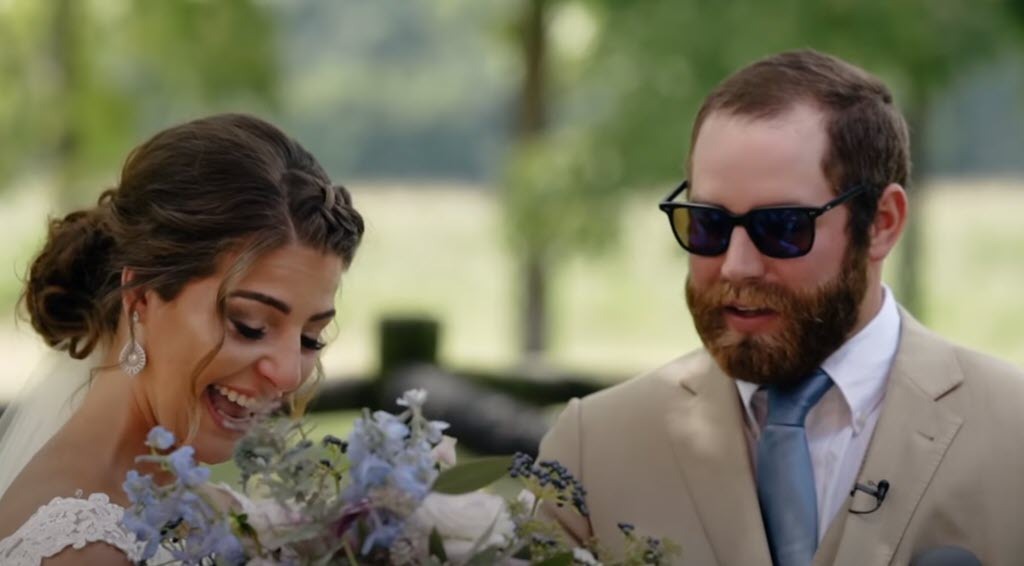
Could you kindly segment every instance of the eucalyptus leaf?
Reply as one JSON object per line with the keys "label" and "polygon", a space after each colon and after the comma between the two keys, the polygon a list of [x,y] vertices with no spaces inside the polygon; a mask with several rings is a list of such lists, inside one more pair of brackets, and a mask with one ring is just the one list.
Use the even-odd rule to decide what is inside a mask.
{"label": "eucalyptus leaf", "polygon": [[512,456],[496,456],[476,459],[459,464],[445,471],[441,472],[434,484],[433,491],[451,495],[465,494],[485,487],[493,483],[507,474],[512,462]]}

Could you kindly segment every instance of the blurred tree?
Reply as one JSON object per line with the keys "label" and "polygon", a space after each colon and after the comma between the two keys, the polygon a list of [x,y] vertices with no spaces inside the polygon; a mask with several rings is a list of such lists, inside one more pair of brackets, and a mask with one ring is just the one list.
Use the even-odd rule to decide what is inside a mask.
{"label": "blurred tree", "polygon": [[[547,97],[545,93],[547,46],[546,13],[548,0],[526,0],[523,4],[523,11],[520,31],[523,67],[517,126],[518,143],[520,148],[527,148],[540,139],[544,132],[547,110]],[[522,347],[527,358],[542,354],[546,348],[548,323],[546,319],[547,307],[548,261],[543,243],[537,242],[524,248],[521,267],[524,284],[523,294]]]}
{"label": "blurred tree", "polygon": [[283,124],[303,140],[330,169],[344,173],[345,178],[426,179],[444,182],[456,179],[490,183],[499,169],[513,123],[512,110],[515,81],[514,55],[494,35],[504,35],[515,4],[500,0],[447,0],[443,2],[410,2],[406,0],[375,0],[371,2],[339,2],[332,0],[309,0],[299,3],[282,1],[271,6],[283,40],[281,54],[282,83],[287,86],[281,117]]}
{"label": "blurred tree", "polygon": [[[506,183],[508,226],[522,257],[543,257],[550,267],[580,249],[600,249],[616,239],[621,207],[630,191],[651,189],[652,221],[660,221],[653,202],[682,176],[692,117],[705,94],[733,70],[770,53],[808,46],[838,55],[882,76],[893,88],[908,117],[914,138],[915,182],[910,198],[920,201],[929,170],[923,151],[927,116],[936,94],[957,74],[1012,49],[1019,49],[1024,15],[1020,0],[947,1],[907,0],[741,2],[561,0],[551,10],[585,15],[597,36],[582,60],[573,61],[573,83],[554,90],[553,114],[549,131],[517,152]],[[899,255],[896,295],[914,312],[922,316],[922,295],[918,281],[919,230],[923,208],[917,203]]]}
{"label": "blurred tree", "polygon": [[220,2],[137,2],[126,0],[55,0],[51,2],[11,1],[0,7],[0,27],[7,42],[0,55],[0,126],[0,179],[43,170],[52,174],[58,205],[67,208],[95,195],[96,187],[86,187],[98,171],[108,171],[143,135],[168,124],[169,117],[184,119],[209,108],[273,104],[276,73],[273,22],[260,4],[249,0],[227,0]]}

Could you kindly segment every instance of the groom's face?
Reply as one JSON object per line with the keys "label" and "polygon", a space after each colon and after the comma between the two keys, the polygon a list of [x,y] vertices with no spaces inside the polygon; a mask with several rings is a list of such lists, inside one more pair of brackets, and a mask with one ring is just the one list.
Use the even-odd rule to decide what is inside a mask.
{"label": "groom's face", "polygon": [[[760,253],[743,227],[734,228],[728,250],[720,256],[707,257],[690,254],[687,298],[698,334],[721,368],[730,376],[758,383],[792,383],[806,376],[843,343],[857,322],[859,309],[867,289],[867,251],[851,246],[847,231],[848,207],[841,206],[816,219],[814,246],[805,256],[787,259],[771,258]],[[758,207],[788,205],[818,207],[837,196],[821,168],[828,142],[822,113],[810,104],[797,104],[782,115],[768,119],[737,116],[720,112],[711,113],[702,126],[692,152],[692,201],[722,206],[737,215]]]}

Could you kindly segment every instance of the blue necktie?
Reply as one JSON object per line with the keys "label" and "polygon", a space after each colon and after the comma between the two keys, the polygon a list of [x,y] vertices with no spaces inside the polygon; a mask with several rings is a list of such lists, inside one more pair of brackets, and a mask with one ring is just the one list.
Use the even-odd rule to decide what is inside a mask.
{"label": "blue necktie", "polygon": [[812,563],[818,540],[818,520],[815,481],[804,424],[807,414],[833,383],[824,371],[818,370],[807,379],[792,388],[767,387],[768,403],[767,421],[759,439],[757,449],[757,488],[762,514],[774,566],[808,566]]}

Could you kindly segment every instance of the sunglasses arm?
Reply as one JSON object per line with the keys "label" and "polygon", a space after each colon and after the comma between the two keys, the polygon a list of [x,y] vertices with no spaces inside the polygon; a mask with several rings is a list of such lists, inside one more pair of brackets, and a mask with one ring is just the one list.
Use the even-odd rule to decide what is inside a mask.
{"label": "sunglasses arm", "polygon": [[678,195],[688,188],[688,181],[682,181],[684,182],[667,195],[663,200],[661,204],[668,204],[672,202]]}

